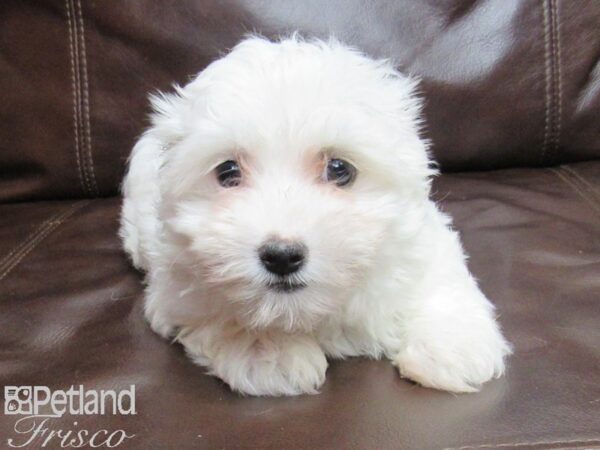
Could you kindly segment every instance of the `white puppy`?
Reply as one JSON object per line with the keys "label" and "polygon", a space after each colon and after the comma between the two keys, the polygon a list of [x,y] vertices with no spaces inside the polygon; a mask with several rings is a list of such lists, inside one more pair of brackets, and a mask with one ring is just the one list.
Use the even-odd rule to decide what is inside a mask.
{"label": "white puppy", "polygon": [[304,41],[295,36],[277,43],[255,37],[246,39],[173,94],[154,96],[152,126],[135,145],[125,180],[121,235],[136,267],[146,271],[146,316],[155,332],[180,341],[193,359],[241,393],[256,395],[292,395],[316,392],[325,380],[327,357],[338,358],[361,355],[390,358],[402,375],[425,386],[457,392],[475,392],[482,383],[503,373],[505,356],[511,352],[494,318],[494,310],[468,271],[458,234],[451,229],[450,221],[429,198],[432,171],[425,141],[419,137],[420,102],[415,93],[415,81],[397,72],[388,61],[376,61],[337,42]]}

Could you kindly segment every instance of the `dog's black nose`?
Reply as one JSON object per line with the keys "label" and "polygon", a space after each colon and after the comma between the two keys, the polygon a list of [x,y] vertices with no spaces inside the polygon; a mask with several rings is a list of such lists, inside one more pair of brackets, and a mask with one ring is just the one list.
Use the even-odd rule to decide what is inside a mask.
{"label": "dog's black nose", "polygon": [[269,272],[282,276],[288,275],[297,271],[301,268],[304,263],[307,251],[306,246],[301,243],[290,241],[275,239],[271,239],[266,242],[257,250],[261,261],[264,266]]}

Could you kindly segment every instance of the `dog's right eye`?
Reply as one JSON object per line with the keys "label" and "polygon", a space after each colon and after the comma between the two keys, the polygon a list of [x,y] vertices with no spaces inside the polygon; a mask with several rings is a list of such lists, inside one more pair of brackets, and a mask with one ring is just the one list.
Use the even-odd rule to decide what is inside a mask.
{"label": "dog's right eye", "polygon": [[229,160],[222,163],[215,168],[217,179],[220,185],[227,188],[232,187],[238,186],[241,182],[241,176],[242,178],[241,170],[239,164],[233,160]]}

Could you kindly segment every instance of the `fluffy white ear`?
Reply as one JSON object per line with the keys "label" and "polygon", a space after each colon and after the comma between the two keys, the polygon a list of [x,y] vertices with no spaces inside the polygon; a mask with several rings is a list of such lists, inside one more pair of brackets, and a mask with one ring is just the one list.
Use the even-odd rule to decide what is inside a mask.
{"label": "fluffy white ear", "polygon": [[138,140],[133,149],[129,161],[129,166],[122,185],[123,203],[120,228],[119,233],[126,251],[130,256],[135,267],[144,270],[149,270],[149,256],[152,251],[150,247],[151,243],[155,242],[158,224],[156,210],[160,197],[158,182],[158,175],[162,159],[163,148],[161,141],[154,137],[151,129]]}
{"label": "fluffy white ear", "polygon": [[171,146],[180,141],[186,132],[184,119],[186,110],[190,102],[183,89],[175,84],[173,93],[158,92],[149,96],[152,109],[151,126],[136,142],[129,159],[127,172],[122,184],[123,200],[120,233],[126,251],[130,256],[135,267],[144,270],[150,270],[149,264],[152,259],[151,254],[155,251],[150,245],[156,241],[156,234],[158,230],[157,209],[161,201],[160,182],[160,170],[164,164],[165,154]]}
{"label": "fluffy white ear", "polygon": [[411,167],[423,177],[429,177],[437,174],[436,166],[429,152],[430,142],[422,136],[425,120],[423,113],[424,101],[420,89],[420,79],[414,76],[406,75],[398,71],[388,59],[380,62],[386,80],[392,87],[387,98],[391,113],[396,118],[397,128],[403,132],[403,139],[409,138],[419,151],[413,155],[415,166]]}
{"label": "fluffy white ear", "polygon": [[158,92],[150,95],[149,98],[152,109],[151,120],[152,127],[150,131],[152,135],[162,142],[162,147],[169,147],[183,138],[186,131],[185,113],[191,108],[191,102],[184,89],[178,85],[173,85],[173,92],[168,93]]}

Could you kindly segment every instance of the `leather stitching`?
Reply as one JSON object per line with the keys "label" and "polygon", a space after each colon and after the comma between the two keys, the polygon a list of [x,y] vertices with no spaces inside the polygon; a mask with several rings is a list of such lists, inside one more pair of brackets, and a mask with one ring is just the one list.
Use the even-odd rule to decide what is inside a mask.
{"label": "leather stitching", "polygon": [[[513,448],[538,446],[549,445],[587,445],[591,444],[596,445],[600,445],[600,438],[594,438],[592,439],[584,439],[566,440],[548,441],[526,442],[507,443],[495,444],[487,444],[468,446],[464,446],[452,448],[446,448],[443,450],[466,450],[486,448],[502,448],[513,447]],[[585,448],[591,448],[590,446]]]}
{"label": "leather stitching", "polygon": [[81,2],[77,0],[78,25],[78,34],[80,42],[81,69],[81,74],[83,82],[83,87],[82,91],[83,95],[83,105],[85,124],[84,122],[85,138],[85,147],[87,151],[87,169],[89,173],[92,194],[98,195],[98,188],[96,182],[92,153],[91,129],[90,122],[89,91],[87,64],[87,59],[85,41],[85,30]]}
{"label": "leather stitching", "polygon": [[71,71],[73,96],[75,147],[77,164],[80,182],[84,195],[98,196],[99,192],[96,180],[92,154],[92,147],[90,115],[89,89],[85,35],[85,28],[81,0],[65,0],[67,12],[67,19],[69,30],[69,45],[71,60]]}
{"label": "leather stitching", "polygon": [[90,200],[76,202],[71,205],[64,211],[51,217],[45,221],[20,244],[5,257],[0,264],[0,280],[4,279],[16,266],[50,234],[70,217],[74,213],[89,203]]}
{"label": "leather stitching", "polygon": [[53,222],[57,219],[54,216],[45,221],[25,239],[22,243],[17,246],[5,257],[0,265],[0,271],[2,275],[0,279],[4,277],[16,263],[27,253],[27,249],[32,245],[32,243],[39,239],[39,236],[44,236],[48,228],[52,227]]}
{"label": "leather stitching", "polygon": [[544,52],[545,74],[545,112],[544,133],[541,156],[542,165],[545,162],[548,145],[550,137],[550,122],[551,100],[551,65],[549,20],[548,18],[549,14],[546,0],[541,0],[543,15],[544,41]]}
{"label": "leather stitching", "polygon": [[600,213],[600,204],[596,202],[594,198],[590,195],[580,186],[580,182],[574,177],[569,175],[569,173],[555,168],[549,168],[549,170],[555,174],[564,182],[570,187],[583,199],[590,204],[593,210]]}
{"label": "leather stitching", "polygon": [[52,218],[46,220],[27,236],[21,243],[16,246],[7,254],[0,260],[0,271],[2,267],[8,264],[9,260],[11,260],[14,254],[21,251],[22,247],[28,244],[37,234],[42,232],[43,228],[47,226],[49,222],[51,222],[55,217],[50,217]]}
{"label": "leather stitching", "polygon": [[590,193],[600,201],[600,190],[590,182],[582,175],[570,166],[561,166],[562,170],[571,174],[575,178],[577,178],[580,182],[582,184],[590,191]]}
{"label": "leather stitching", "polygon": [[71,8],[69,0],[65,0],[69,38],[69,43],[71,70],[71,81],[73,101],[73,122],[75,142],[75,152],[79,179],[82,190],[84,194],[87,193],[85,176],[82,168],[80,155],[79,136],[79,119],[78,80],[78,71],[76,68],[76,53],[73,35],[73,24]]}
{"label": "leather stitching", "polygon": [[84,136],[85,135],[82,106],[81,67],[81,55],[79,35],[79,29],[77,25],[77,16],[75,10],[75,5],[73,0],[69,0],[70,9],[72,17],[72,22],[73,32],[75,72],[76,86],[77,115],[78,127],[77,146],[83,175],[86,187],[85,194],[89,194],[91,191],[91,187],[87,167],[85,163],[84,147],[85,145]]}
{"label": "leather stitching", "polygon": [[553,160],[556,160],[558,156],[561,129],[562,113],[562,87],[561,60],[560,35],[558,15],[559,16],[557,0],[552,0],[553,12],[552,16],[553,24],[552,28],[553,32],[553,38],[554,42],[553,49],[555,76],[555,117],[554,124],[555,126],[553,152]]}
{"label": "leather stitching", "polygon": [[560,139],[562,115],[562,80],[561,57],[557,0],[542,0],[544,39],[545,77],[545,113],[544,136],[541,159],[542,164],[552,163],[557,159]]}

